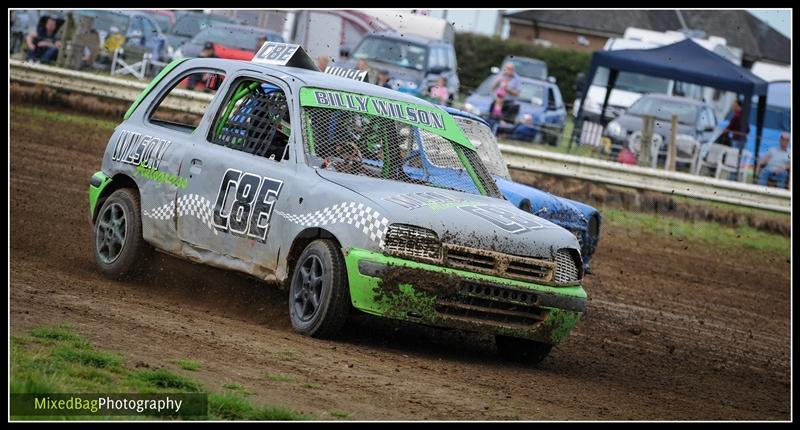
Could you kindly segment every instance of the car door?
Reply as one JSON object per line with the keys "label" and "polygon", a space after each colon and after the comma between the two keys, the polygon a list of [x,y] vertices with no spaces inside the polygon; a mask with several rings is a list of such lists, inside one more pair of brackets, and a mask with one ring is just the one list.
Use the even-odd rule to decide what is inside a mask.
{"label": "car door", "polygon": [[[184,252],[189,258],[225,267],[243,270],[257,276],[266,275],[275,268],[282,241],[278,238],[273,239],[273,212],[283,206],[283,201],[292,193],[290,180],[296,176],[296,160],[291,158],[293,143],[290,124],[295,115],[286,103],[282,106],[266,95],[280,92],[286,100],[290,95],[288,85],[276,78],[264,81],[262,77],[245,73],[233,76],[226,95],[214,116],[204,139],[198,139],[193,151],[186,153],[183,163],[187,167],[190,178],[188,187],[179,191],[176,203],[179,211],[189,215],[178,217],[178,238],[189,246]],[[280,123],[289,128],[280,132],[285,141],[282,151],[277,141],[278,131],[269,129],[271,122],[264,118],[277,113],[283,118]],[[257,82],[265,95],[243,92]],[[267,93],[266,86],[271,88],[272,93]]]}

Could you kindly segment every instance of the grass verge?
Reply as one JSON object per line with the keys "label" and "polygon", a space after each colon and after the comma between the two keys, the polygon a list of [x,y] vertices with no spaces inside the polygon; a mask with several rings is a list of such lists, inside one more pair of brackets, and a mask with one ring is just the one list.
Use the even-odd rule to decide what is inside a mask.
{"label": "grass verge", "polygon": [[[124,357],[112,352],[96,348],[88,340],[76,333],[71,325],[36,327],[23,336],[11,336],[10,392],[24,394],[71,393],[133,393],[146,394],[169,393],[208,393],[208,419],[223,420],[305,420],[310,418],[296,411],[269,405],[254,405],[241,391],[220,393],[208,391],[201,382],[164,368],[131,368],[126,365]],[[65,417],[41,416],[23,419],[76,419],[131,420],[130,416],[86,417]],[[137,416],[132,419],[150,419],[158,417]],[[227,383],[243,389],[242,384]]]}
{"label": "grass verge", "polygon": [[603,218],[603,222],[606,226],[635,232],[646,231],[673,236],[690,240],[699,241],[725,249],[748,248],[774,252],[789,256],[791,238],[782,235],[764,232],[748,226],[728,227],[712,222],[697,221],[693,222],[652,214],[609,208],[600,208]]}

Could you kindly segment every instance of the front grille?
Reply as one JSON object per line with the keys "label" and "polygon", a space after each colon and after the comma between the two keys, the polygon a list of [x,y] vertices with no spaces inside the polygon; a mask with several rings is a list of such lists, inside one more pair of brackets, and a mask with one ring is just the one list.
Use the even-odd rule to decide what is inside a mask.
{"label": "front grille", "polygon": [[553,282],[556,266],[553,262],[539,259],[511,255],[450,244],[445,244],[444,249],[444,262],[446,266],[469,271],[489,274],[519,280],[539,282]]}
{"label": "front grille", "polygon": [[560,284],[573,283],[577,282],[579,278],[579,269],[575,260],[569,251],[561,249],[556,254],[556,261],[555,282]]}
{"label": "front grille", "polygon": [[450,318],[468,322],[491,323],[514,327],[529,328],[545,320],[548,314],[547,310],[538,306],[538,296],[533,293],[508,288],[471,282],[464,282],[459,286],[457,295],[439,299],[434,307],[437,312]]}
{"label": "front grille", "polygon": [[435,232],[422,228],[401,224],[391,224],[388,229],[384,241],[385,249],[391,254],[408,257],[434,260],[438,260],[441,255],[441,244],[438,237]]}

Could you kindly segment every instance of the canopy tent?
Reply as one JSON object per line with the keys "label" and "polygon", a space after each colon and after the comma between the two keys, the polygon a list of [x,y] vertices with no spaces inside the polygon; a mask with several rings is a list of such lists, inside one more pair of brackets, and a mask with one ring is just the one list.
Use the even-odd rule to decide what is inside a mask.
{"label": "canopy tent", "polygon": [[[633,49],[609,51],[598,51],[593,54],[588,74],[585,81],[587,86],[591,84],[599,66],[609,69],[608,80],[600,118],[604,118],[611,91],[615,85],[617,77],[620,71],[636,73],[705,86],[737,93],[743,96],[741,119],[748,122],[753,96],[758,96],[757,110],[755,159],[758,159],[763,127],[768,83],[744,68],[707,49],[688,38],[673,44],[650,49]],[[583,108],[588,91],[583,91],[577,121],[581,120]]]}

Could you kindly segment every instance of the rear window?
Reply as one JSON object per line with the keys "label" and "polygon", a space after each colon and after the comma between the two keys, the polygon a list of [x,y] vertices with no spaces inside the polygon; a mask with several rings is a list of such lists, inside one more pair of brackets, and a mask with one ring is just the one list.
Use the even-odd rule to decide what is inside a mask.
{"label": "rear window", "polygon": [[193,39],[193,43],[200,45],[210,42],[239,49],[251,51],[256,51],[258,47],[258,41],[259,37],[264,35],[253,30],[243,29],[238,29],[226,27],[211,27],[202,31]]}

